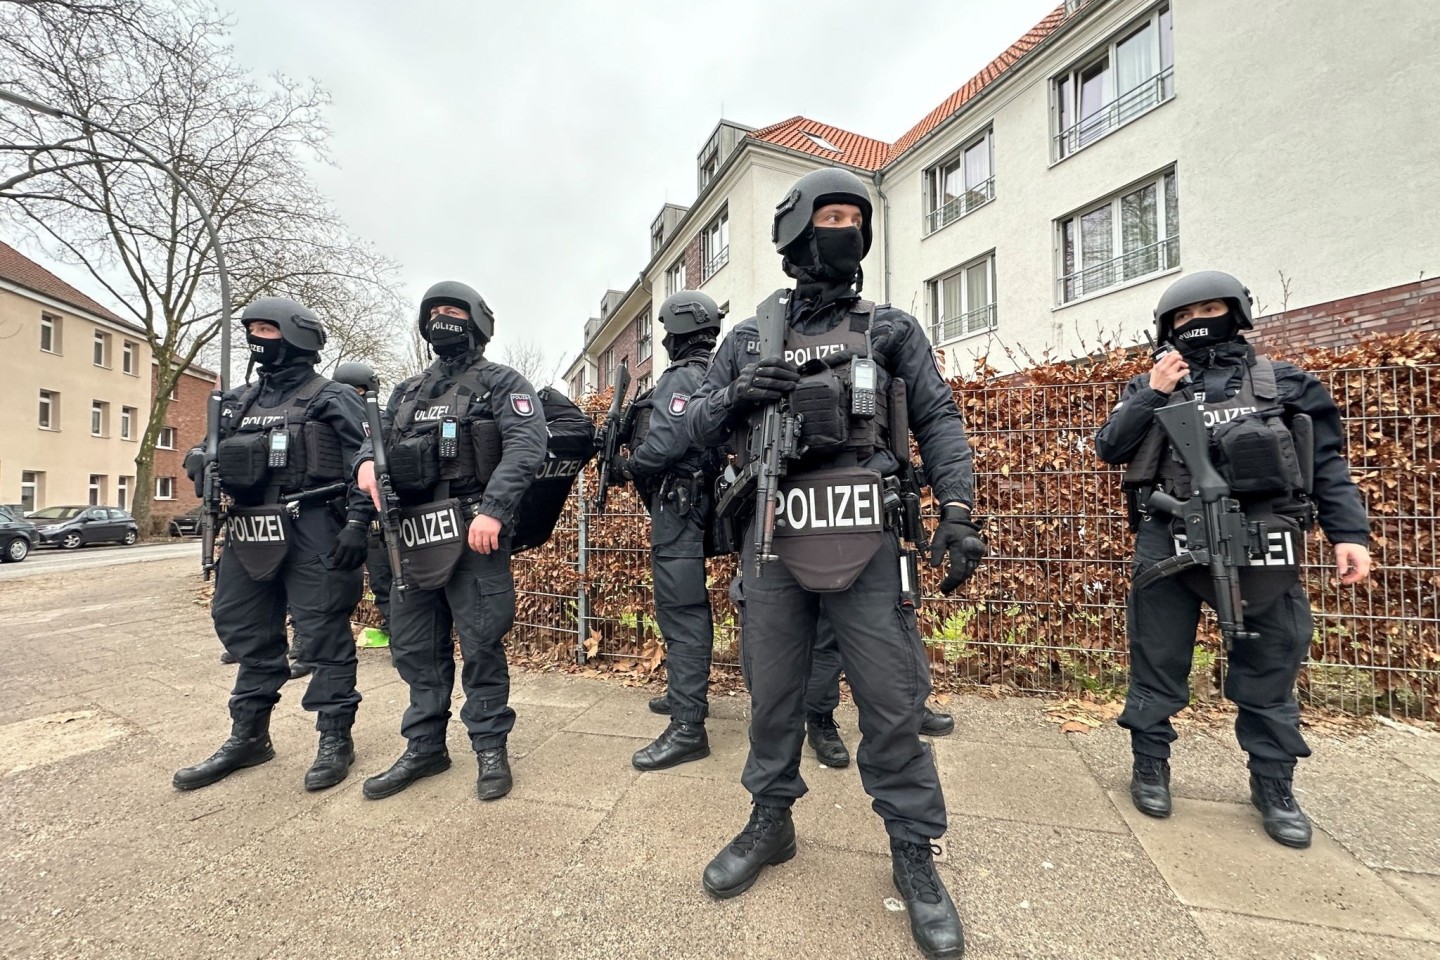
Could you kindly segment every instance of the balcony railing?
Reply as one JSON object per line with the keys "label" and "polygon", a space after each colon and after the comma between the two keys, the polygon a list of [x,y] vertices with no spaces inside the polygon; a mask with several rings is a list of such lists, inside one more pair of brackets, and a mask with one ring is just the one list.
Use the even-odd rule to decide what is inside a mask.
{"label": "balcony railing", "polygon": [[707,280],[728,263],[729,252],[728,245],[719,250],[705,262],[702,273],[702,282]]}
{"label": "balcony railing", "polygon": [[1066,303],[1136,278],[1178,267],[1180,263],[1179,239],[1177,235],[1104,262],[1080,270],[1059,279],[1060,303]]}
{"label": "balcony railing", "polygon": [[996,325],[996,305],[992,303],[951,318],[942,317],[933,324],[932,333],[932,343],[939,345],[972,334],[995,329]]}
{"label": "balcony railing", "polygon": [[927,236],[970,213],[993,200],[995,196],[995,180],[991,178],[955,197],[940,207],[926,214],[925,232]]}
{"label": "balcony railing", "polygon": [[1173,66],[1141,83],[1135,88],[1055,136],[1056,159],[1063,158],[1175,96]]}

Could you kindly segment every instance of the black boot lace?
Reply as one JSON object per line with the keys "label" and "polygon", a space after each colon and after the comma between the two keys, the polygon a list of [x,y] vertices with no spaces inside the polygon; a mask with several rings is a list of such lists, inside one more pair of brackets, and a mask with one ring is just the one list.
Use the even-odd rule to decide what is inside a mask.
{"label": "black boot lace", "polygon": [[1136,777],[1141,781],[1148,784],[1163,784],[1165,772],[1168,766],[1167,761],[1157,758],[1141,755],[1135,755],[1133,770]]}
{"label": "black boot lace", "polygon": [[934,867],[933,856],[941,854],[942,848],[937,844],[921,844],[906,842],[897,842],[892,849],[898,854],[897,864],[903,872],[902,885],[908,892],[906,899],[913,899],[929,904],[941,903],[940,881]]}
{"label": "black boot lace", "polygon": [[329,733],[322,735],[319,743],[316,760],[316,765],[324,765],[336,762],[346,752],[347,740],[343,735],[336,733]]}
{"label": "black boot lace", "polygon": [[838,725],[835,721],[832,712],[814,717],[811,721],[811,725],[816,731],[820,739],[831,740],[839,739],[840,735]]}
{"label": "black boot lace", "polygon": [[735,853],[742,857],[746,856],[762,841],[772,828],[783,821],[783,808],[755,805],[752,810],[752,815],[740,834],[735,837],[730,846]]}
{"label": "black boot lace", "polygon": [[1298,803],[1293,794],[1291,781],[1279,778],[1263,777],[1257,777],[1261,790],[1262,798],[1269,807],[1282,809],[1288,812],[1298,812]]}

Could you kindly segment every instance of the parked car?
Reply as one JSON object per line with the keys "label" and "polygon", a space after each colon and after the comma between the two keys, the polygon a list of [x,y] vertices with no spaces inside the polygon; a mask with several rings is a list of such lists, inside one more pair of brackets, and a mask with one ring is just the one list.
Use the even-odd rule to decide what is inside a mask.
{"label": "parked car", "polygon": [[53,506],[31,513],[27,518],[37,525],[41,544],[56,545],[66,549],[74,549],[86,544],[102,542],[118,542],[131,546],[138,538],[138,525],[129,513],[114,507],[98,506]]}
{"label": "parked car", "polygon": [[39,536],[36,525],[25,518],[21,509],[8,505],[0,505],[0,562],[19,562],[25,560]]}
{"label": "parked car", "polygon": [[204,510],[203,506],[196,506],[190,510],[176,516],[171,519],[168,525],[169,534],[173,537],[200,536],[202,519]]}

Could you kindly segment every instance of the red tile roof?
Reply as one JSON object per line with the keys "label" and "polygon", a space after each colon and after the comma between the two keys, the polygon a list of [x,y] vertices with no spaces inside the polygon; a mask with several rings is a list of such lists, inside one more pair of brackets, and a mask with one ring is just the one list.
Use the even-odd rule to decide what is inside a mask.
{"label": "red tile roof", "polygon": [[899,139],[891,148],[882,165],[892,162],[928,133],[940,125],[1007,71],[1058,28],[1068,17],[1062,4],[983,69]]}
{"label": "red tile roof", "polygon": [[142,332],[143,328],[131,321],[125,320],[27,257],[5,242],[0,241],[0,278],[80,310]]}
{"label": "red tile roof", "polygon": [[[871,171],[879,169],[883,165],[890,150],[889,144],[800,116],[796,116],[748,134],[747,138],[763,141],[809,154],[824,159]],[[839,149],[830,151],[810,137],[818,137]]]}

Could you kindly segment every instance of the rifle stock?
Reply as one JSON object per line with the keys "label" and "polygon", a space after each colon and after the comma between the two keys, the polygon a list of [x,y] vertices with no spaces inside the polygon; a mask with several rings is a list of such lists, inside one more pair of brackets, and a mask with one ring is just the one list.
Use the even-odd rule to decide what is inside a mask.
{"label": "rifle stock", "polygon": [[631,380],[627,364],[623,362],[616,368],[613,394],[610,407],[601,431],[598,492],[594,500],[594,509],[597,514],[605,514],[609,488],[612,484],[610,475],[612,462],[618,456],[620,447],[622,415],[625,397]]}
{"label": "rifle stock", "polygon": [[223,395],[218,386],[210,393],[207,403],[206,435],[203,455],[202,494],[203,509],[201,522],[202,538],[202,578],[208,582],[215,568],[215,548],[221,517],[221,493],[218,469],[218,446]]}

